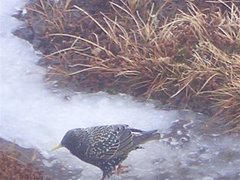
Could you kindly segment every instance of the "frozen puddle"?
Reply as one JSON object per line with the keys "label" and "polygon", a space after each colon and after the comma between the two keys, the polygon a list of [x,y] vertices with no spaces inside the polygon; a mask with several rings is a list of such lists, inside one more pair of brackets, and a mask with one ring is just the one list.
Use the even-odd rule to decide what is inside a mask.
{"label": "frozen puddle", "polygon": [[[64,165],[69,171],[68,179],[74,179],[91,180],[100,179],[102,172],[98,169],[77,159],[69,154],[67,150],[60,150],[53,153],[48,151],[60,141],[65,132],[70,129],[78,127],[85,127],[98,125],[123,123],[128,124],[133,127],[145,130],[158,129],[164,134],[164,138],[159,142],[153,142],[143,145],[144,149],[137,150],[131,153],[124,164],[129,166],[129,172],[120,176],[113,176],[112,179],[137,179],[141,180],[184,179],[210,180],[215,179],[240,179],[240,148],[239,137],[222,137],[206,135],[203,129],[198,129],[205,119],[205,116],[187,111],[167,111],[155,109],[153,104],[137,102],[130,97],[125,95],[111,96],[103,93],[93,94],[76,94],[68,101],[63,98],[64,94],[53,94],[46,89],[43,81],[44,69],[35,65],[39,58],[30,46],[24,41],[15,37],[10,33],[21,23],[10,16],[16,11],[15,7],[20,7],[24,5],[24,0],[13,0],[0,3],[0,21],[1,25],[0,34],[0,57],[1,63],[0,96],[1,100],[0,107],[0,137],[13,141],[24,147],[38,149],[49,161],[44,163],[47,167],[51,168],[53,164],[60,163]],[[57,178],[65,180],[66,176]]]}

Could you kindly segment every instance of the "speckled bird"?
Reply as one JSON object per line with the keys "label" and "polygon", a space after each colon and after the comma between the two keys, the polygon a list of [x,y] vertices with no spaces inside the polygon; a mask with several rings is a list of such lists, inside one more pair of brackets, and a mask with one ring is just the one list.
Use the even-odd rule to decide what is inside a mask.
{"label": "speckled bird", "polygon": [[62,147],[66,148],[74,155],[83,161],[89,163],[98,167],[103,171],[103,175],[101,180],[103,180],[107,177],[110,177],[114,172],[120,174],[126,166],[122,166],[121,162],[126,159],[129,153],[133,150],[140,148],[140,145],[151,140],[156,140],[160,139],[160,135],[157,130],[149,131],[144,131],[137,129],[130,128],[128,125],[108,125],[104,126],[98,126],[86,128],[78,128],[70,130],[65,134],[60,144],[55,149]]}

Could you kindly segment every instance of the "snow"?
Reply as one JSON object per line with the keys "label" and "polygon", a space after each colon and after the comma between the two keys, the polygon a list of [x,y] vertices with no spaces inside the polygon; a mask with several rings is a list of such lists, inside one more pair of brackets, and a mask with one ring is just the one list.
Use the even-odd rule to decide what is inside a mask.
{"label": "snow", "polygon": [[[24,147],[37,149],[46,157],[52,157],[56,158],[50,164],[46,161],[46,165],[50,168],[52,163],[63,163],[70,170],[79,170],[80,173],[79,178],[92,180],[101,178],[101,171],[94,167],[81,161],[74,157],[65,149],[54,152],[49,150],[57,144],[58,144],[66,131],[73,128],[99,125],[124,123],[136,128],[147,130],[158,129],[173,136],[159,142],[152,142],[144,145],[144,149],[137,150],[131,153],[124,164],[130,165],[129,172],[120,176],[115,176],[111,179],[194,179],[201,180],[223,178],[240,179],[240,148],[239,137],[221,137],[205,136],[201,129],[195,127],[205,119],[199,114],[188,111],[179,112],[174,110],[168,111],[156,109],[153,104],[147,103],[139,102],[126,95],[119,95],[113,96],[102,93],[91,94],[77,93],[68,101],[64,99],[62,94],[52,92],[46,88],[43,78],[46,70],[36,65],[39,57],[28,43],[10,34],[13,30],[22,24],[11,16],[17,9],[22,7],[26,1],[20,0],[0,1],[0,43],[1,47],[0,57],[1,63],[0,98],[0,137],[13,141]],[[174,123],[183,122],[188,119],[188,121],[171,129]],[[79,177],[72,177],[73,180]]]}

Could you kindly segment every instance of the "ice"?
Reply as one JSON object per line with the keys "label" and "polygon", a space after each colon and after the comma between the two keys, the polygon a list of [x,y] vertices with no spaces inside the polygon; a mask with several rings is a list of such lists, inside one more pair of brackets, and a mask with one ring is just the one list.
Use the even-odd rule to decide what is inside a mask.
{"label": "ice", "polygon": [[158,142],[151,142],[144,145],[142,149],[131,152],[124,164],[129,165],[129,172],[120,176],[113,176],[112,179],[137,179],[141,180],[170,179],[194,179],[198,180],[223,179],[240,179],[240,145],[239,136],[222,137],[215,135],[206,135],[203,130],[198,128],[207,118],[199,114],[188,111],[169,111],[156,109],[153,104],[147,103],[139,102],[126,95],[120,95],[112,96],[102,92],[94,94],[77,93],[72,96],[70,100],[65,100],[61,94],[54,93],[47,89],[43,79],[45,70],[35,64],[39,58],[31,47],[27,42],[17,38],[10,33],[22,24],[11,16],[17,9],[22,7],[26,1],[20,0],[0,1],[0,21],[1,25],[0,34],[1,55],[0,53],[1,66],[0,95],[1,101],[0,106],[1,110],[0,123],[0,137],[13,141],[22,146],[29,148],[37,148],[45,158],[53,159],[51,162],[45,161],[46,166],[50,167],[55,163],[61,163],[70,171],[77,171],[78,173],[68,179],[83,179],[91,180],[100,179],[101,175],[101,171],[97,168],[89,164],[84,163],[72,155],[65,149],[60,150],[52,153],[50,149],[59,142],[66,131],[72,128],[93,126],[97,125],[126,123],[133,127],[145,130],[157,129],[164,134],[165,139]]}

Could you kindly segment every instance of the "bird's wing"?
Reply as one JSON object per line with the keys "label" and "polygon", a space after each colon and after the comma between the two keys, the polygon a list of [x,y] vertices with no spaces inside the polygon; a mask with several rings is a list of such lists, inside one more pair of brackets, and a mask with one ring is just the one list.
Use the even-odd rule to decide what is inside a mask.
{"label": "bird's wing", "polygon": [[89,139],[90,143],[89,142],[90,145],[86,153],[90,157],[94,159],[110,159],[115,156],[120,156],[125,155],[134,148],[133,145],[133,136],[130,128],[129,130],[127,125],[113,125],[111,126],[101,126],[95,127],[91,129],[91,135]]}

